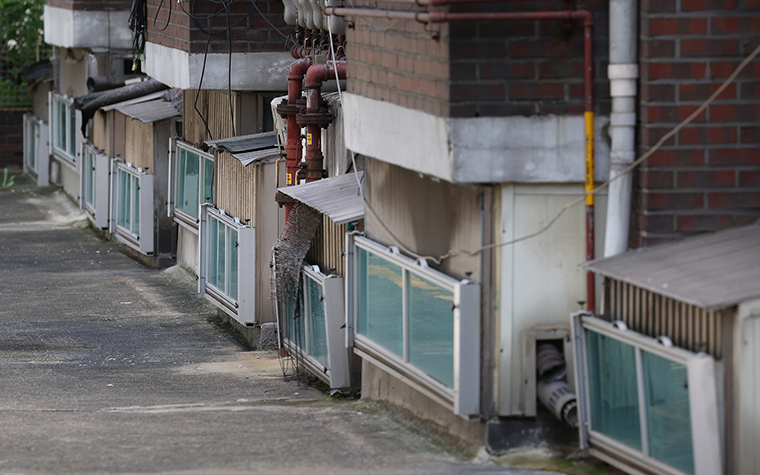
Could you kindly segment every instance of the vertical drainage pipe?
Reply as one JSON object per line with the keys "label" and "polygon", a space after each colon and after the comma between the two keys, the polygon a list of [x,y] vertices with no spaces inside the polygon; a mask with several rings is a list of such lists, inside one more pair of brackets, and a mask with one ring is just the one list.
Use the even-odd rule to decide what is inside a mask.
{"label": "vertical drainage pipe", "polygon": [[[638,76],[637,51],[637,37],[638,13],[636,0],[610,0],[610,41],[609,46],[610,62],[608,69],[612,102],[610,131],[611,141],[610,166],[610,177],[614,176],[631,164],[635,160],[636,90],[636,80]],[[612,182],[609,187],[604,252],[605,257],[616,255],[626,251],[628,247],[630,223],[632,176],[630,173]]]}
{"label": "vertical drainage pipe", "polygon": [[[291,186],[295,185],[294,177],[301,158],[301,130],[296,118],[299,108],[298,102],[301,98],[302,85],[304,76],[312,63],[310,58],[303,58],[292,63],[289,69],[288,80],[288,95],[287,104],[282,104],[277,108],[280,114],[286,115],[287,119],[286,125],[287,136],[285,148],[286,152],[286,186]],[[293,204],[290,203],[286,205],[286,224],[292,209]]]}

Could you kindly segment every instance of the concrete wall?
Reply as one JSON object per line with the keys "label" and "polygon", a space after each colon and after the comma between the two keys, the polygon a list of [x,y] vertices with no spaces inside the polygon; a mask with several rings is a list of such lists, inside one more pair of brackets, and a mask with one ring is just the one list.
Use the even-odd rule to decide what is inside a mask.
{"label": "concrete wall", "polygon": [[177,264],[191,270],[197,277],[199,274],[199,240],[198,235],[183,227],[178,225],[176,256]]}
{"label": "concrete wall", "polygon": [[[132,166],[145,169],[152,173],[154,169],[154,149],[158,149],[158,144],[154,144],[154,124],[147,124],[135,119],[126,118],[126,152],[124,156],[125,161],[132,164]],[[163,153],[163,161],[168,162],[168,156],[166,152],[169,146],[167,138],[165,149]],[[166,176],[168,180],[168,171]]]}
{"label": "concrete wall", "polygon": [[[481,246],[480,188],[454,185],[366,157],[365,164],[366,200],[380,217],[385,226],[406,246],[418,254],[438,257],[452,250],[475,249]],[[459,279],[469,278],[479,280],[479,257],[457,255],[446,260],[439,266],[429,261],[430,266]],[[367,212],[365,216],[365,231],[369,238],[388,246],[397,245],[371,213]]]}
{"label": "concrete wall", "polygon": [[[569,329],[569,315],[581,308],[577,302],[586,300],[586,272],[580,266],[586,259],[585,208],[582,204],[568,210],[548,231],[534,238],[499,248],[497,254],[497,293],[495,305],[497,318],[497,334],[492,344],[496,345],[498,410],[499,415],[526,415],[525,382],[528,376],[525,371],[535,372],[535,368],[523,369],[524,361],[522,344],[525,332],[537,326],[557,326]],[[566,204],[583,195],[583,185],[509,185],[501,186],[497,214],[497,242],[507,242],[530,234],[542,228]],[[595,212],[596,234],[596,252],[599,256],[603,248],[606,210],[606,196],[598,196]],[[597,309],[602,295],[601,278],[597,278]]]}

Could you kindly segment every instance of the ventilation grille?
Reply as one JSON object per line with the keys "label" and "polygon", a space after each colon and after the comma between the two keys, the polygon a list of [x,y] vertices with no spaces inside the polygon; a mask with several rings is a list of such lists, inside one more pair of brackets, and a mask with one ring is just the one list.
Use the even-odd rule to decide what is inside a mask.
{"label": "ventilation grille", "polygon": [[718,359],[722,357],[723,326],[721,311],[708,311],[680,301],[660,295],[627,283],[607,278],[605,284],[606,300],[605,317],[611,321],[621,320],[632,330],[654,338],[664,335],[671,339],[674,345],[696,352],[704,352]]}

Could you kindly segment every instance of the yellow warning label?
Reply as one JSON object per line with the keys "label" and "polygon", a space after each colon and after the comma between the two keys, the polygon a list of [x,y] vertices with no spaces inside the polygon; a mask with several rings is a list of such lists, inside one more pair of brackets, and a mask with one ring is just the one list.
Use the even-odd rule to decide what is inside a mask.
{"label": "yellow warning label", "polygon": [[288,186],[292,185],[292,173],[287,173],[286,176],[286,183]]}
{"label": "yellow warning label", "polygon": [[311,146],[312,144],[312,135],[311,133],[307,133],[306,137],[307,139],[307,146]]}

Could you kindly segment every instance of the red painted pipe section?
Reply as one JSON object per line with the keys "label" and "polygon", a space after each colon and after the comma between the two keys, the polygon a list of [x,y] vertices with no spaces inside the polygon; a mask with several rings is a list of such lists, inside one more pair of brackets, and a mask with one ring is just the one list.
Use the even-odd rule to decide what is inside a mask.
{"label": "red painted pipe section", "polygon": [[[561,20],[582,19],[584,26],[584,54],[585,136],[585,154],[586,158],[585,185],[586,192],[593,188],[593,15],[587,10],[524,12],[475,12],[457,13],[435,12],[411,12],[338,7],[325,7],[324,14],[339,16],[360,16],[366,18],[383,18],[391,20],[411,20],[423,23],[506,21]],[[594,260],[594,194],[586,196],[586,260]],[[497,0],[389,0],[390,3],[398,3],[415,4],[421,6],[443,6],[451,4],[478,3],[486,3]],[[587,272],[587,303],[589,311],[595,312],[595,279],[593,273]]]}
{"label": "red painted pipe section", "polygon": [[[310,58],[304,58],[298,60],[291,64],[288,75],[288,105],[291,109],[287,116],[287,138],[285,147],[286,153],[286,186],[291,186],[295,185],[294,179],[295,173],[301,160],[301,150],[300,127],[297,122],[296,118],[297,112],[297,101],[301,98],[301,94],[303,79],[312,62]],[[286,222],[289,217],[293,204],[286,204]]]}
{"label": "red painted pipe section", "polygon": [[[321,87],[324,82],[336,78],[336,70],[339,79],[346,79],[346,62],[342,61],[337,63],[319,64],[312,65],[307,71],[304,84],[307,89],[307,107],[306,114],[319,115],[321,102]],[[307,183],[320,180],[323,174],[323,157],[321,149],[321,124],[308,124],[306,128],[306,161],[307,165],[306,172],[306,179]]]}

